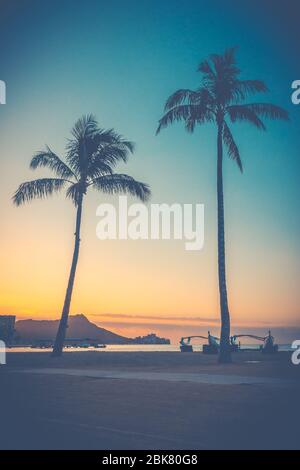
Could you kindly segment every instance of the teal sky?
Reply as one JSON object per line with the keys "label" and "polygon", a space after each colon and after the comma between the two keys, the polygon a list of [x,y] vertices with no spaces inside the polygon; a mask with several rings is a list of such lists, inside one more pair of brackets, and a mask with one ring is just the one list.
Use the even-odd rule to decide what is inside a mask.
{"label": "teal sky", "polygon": [[[102,127],[112,127],[136,142],[137,150],[125,170],[135,177],[150,184],[154,202],[204,202],[206,209],[206,239],[204,253],[191,257],[176,246],[174,257],[178,256],[178,271],[184,266],[183,291],[194,284],[198,265],[214,266],[216,261],[215,246],[215,223],[216,133],[212,126],[199,127],[193,135],[187,134],[181,124],[168,128],[156,137],[155,132],[166,98],[178,88],[196,88],[201,76],[196,72],[197,64],[211,52],[219,53],[232,46],[238,46],[237,58],[244,78],[263,79],[271,90],[266,96],[257,96],[256,101],[270,101],[286,108],[290,114],[291,122],[267,123],[267,132],[263,133],[246,125],[235,125],[232,129],[241,152],[245,170],[242,176],[232,161],[226,160],[224,172],[229,283],[246,290],[248,285],[250,299],[259,290],[254,320],[272,319],[273,305],[279,304],[275,322],[294,324],[298,322],[299,293],[296,281],[300,274],[299,251],[300,222],[299,201],[300,106],[291,105],[291,81],[300,79],[299,60],[297,49],[299,2],[288,0],[284,2],[258,1],[177,1],[104,1],[99,0],[1,1],[0,32],[1,55],[0,78],[7,83],[7,104],[0,107],[0,174],[1,216],[5,224],[2,249],[6,250],[18,223],[23,224],[19,229],[19,242],[24,244],[24,232],[35,227],[37,236],[42,236],[36,225],[34,206],[55,243],[68,242],[74,214],[61,196],[55,202],[37,203],[30,208],[15,210],[9,198],[20,182],[35,176],[28,170],[29,158],[47,142],[57,153],[62,154],[69,131],[76,119],[86,113],[95,113]],[[93,193],[86,217],[91,221],[86,222],[87,237],[95,231],[95,208],[102,196]],[[215,314],[216,300],[207,307],[199,303],[187,310],[193,314]],[[250,321],[251,311],[244,312],[239,299],[235,300],[235,319],[240,315]],[[31,308],[24,303],[16,304],[4,300],[3,308],[20,308],[20,315]],[[54,222],[51,217],[57,214],[57,225],[66,227],[66,234],[51,233]],[[146,262],[151,258],[152,242],[142,245]],[[162,243],[159,253],[155,247],[159,270],[159,256],[169,256],[168,248]],[[6,299],[11,295],[22,296],[23,292],[6,285]],[[215,283],[215,267],[207,270],[208,277]],[[92,240],[92,248],[99,251],[99,242]],[[138,313],[145,313],[142,305],[136,308]],[[164,312],[169,315],[172,309],[165,307]],[[14,261],[14,270],[19,272],[18,264]],[[164,294],[171,295],[171,287]],[[190,300],[194,289],[187,295]]]}

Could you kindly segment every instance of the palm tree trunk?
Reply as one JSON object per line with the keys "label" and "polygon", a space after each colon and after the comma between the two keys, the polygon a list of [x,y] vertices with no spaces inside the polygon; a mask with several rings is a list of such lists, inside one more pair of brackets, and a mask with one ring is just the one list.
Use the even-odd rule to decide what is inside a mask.
{"label": "palm tree trunk", "polygon": [[53,357],[57,357],[62,355],[63,347],[68,326],[68,319],[73,288],[75,276],[79,253],[80,241],[80,234],[81,220],[82,210],[83,194],[81,194],[78,201],[76,221],[75,240],[74,250],[67,288],[62,312],[61,318],[54,345],[52,355]]}
{"label": "palm tree trunk", "polygon": [[227,363],[231,362],[230,341],[230,316],[228,306],[226,280],[225,255],[225,241],[224,218],[224,208],[223,185],[223,146],[222,141],[223,123],[219,121],[218,126],[217,149],[217,194],[218,216],[218,266],[219,286],[220,302],[221,324],[220,349],[219,358],[219,363]]}

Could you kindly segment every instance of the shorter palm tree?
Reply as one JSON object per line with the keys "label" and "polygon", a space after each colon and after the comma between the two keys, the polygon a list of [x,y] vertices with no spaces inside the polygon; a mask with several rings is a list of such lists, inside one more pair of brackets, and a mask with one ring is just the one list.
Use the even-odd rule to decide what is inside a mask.
{"label": "shorter palm tree", "polygon": [[76,122],[72,130],[72,136],[67,145],[65,162],[48,147],[43,151],[36,153],[31,161],[30,168],[35,169],[42,167],[47,167],[55,173],[56,178],[44,178],[22,183],[13,196],[13,202],[18,206],[35,198],[43,199],[66,188],[66,196],[71,199],[77,209],[76,220],[74,251],[64,303],[52,355],[61,356],[65,338],[75,276],[79,253],[80,239],[80,234],[83,200],[89,187],[108,194],[127,193],[137,197],[144,202],[150,197],[150,190],[147,184],[142,183],[127,175],[114,173],[113,169],[119,161],[127,162],[128,156],[135,150],[132,142],[126,140],[112,129],[108,130],[100,129],[94,116],[90,115],[83,117]]}

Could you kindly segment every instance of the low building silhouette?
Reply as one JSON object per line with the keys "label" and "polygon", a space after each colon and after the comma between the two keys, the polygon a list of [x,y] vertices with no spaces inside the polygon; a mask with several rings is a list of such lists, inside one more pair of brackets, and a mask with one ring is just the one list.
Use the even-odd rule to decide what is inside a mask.
{"label": "low building silhouette", "polygon": [[15,321],[16,317],[13,315],[0,315],[0,340],[4,341],[7,345],[9,345],[13,343],[15,330]]}
{"label": "low building silhouette", "polygon": [[170,340],[165,338],[162,338],[158,337],[155,333],[151,333],[145,336],[139,336],[133,339],[133,343],[136,344],[170,344]]}

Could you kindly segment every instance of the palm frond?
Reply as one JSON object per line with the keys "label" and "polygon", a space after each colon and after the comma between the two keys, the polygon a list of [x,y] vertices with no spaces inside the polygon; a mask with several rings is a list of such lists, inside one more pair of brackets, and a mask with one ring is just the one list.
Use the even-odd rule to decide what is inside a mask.
{"label": "palm frond", "polygon": [[30,169],[36,169],[40,167],[47,167],[56,173],[56,175],[62,178],[77,178],[73,171],[69,168],[67,164],[65,163],[47,146],[45,151],[40,151],[35,154],[32,159],[30,165]]}
{"label": "palm frond", "polygon": [[76,175],[79,180],[86,171],[88,160],[93,150],[90,149],[95,134],[99,131],[97,122],[94,116],[91,114],[84,116],[77,120],[71,131],[73,138],[69,139],[66,150],[67,150],[66,160],[69,165]]}
{"label": "palm frond", "polygon": [[101,129],[97,129],[81,138],[74,138],[69,140],[67,146],[67,155],[66,160],[76,174],[81,176],[88,175],[90,166],[96,167],[94,162],[102,160],[104,164],[114,165],[121,160],[126,162],[130,153],[134,152],[134,146],[133,142],[123,138],[123,136],[117,133],[112,129],[107,130]]}
{"label": "palm frond", "polygon": [[76,140],[78,140],[88,137],[86,136],[90,136],[98,130],[98,124],[94,115],[90,114],[89,115],[85,115],[78,119],[75,123],[71,131],[71,133]]}
{"label": "palm frond", "polygon": [[223,61],[226,66],[231,67],[229,66],[234,66],[236,63],[236,54],[237,48],[238,47],[234,46],[225,50],[225,51],[223,54]]}
{"label": "palm frond", "polygon": [[82,182],[77,182],[69,186],[66,192],[66,197],[70,199],[71,199],[75,206],[77,206],[81,195],[86,192],[86,188],[83,186]]}
{"label": "palm frond", "polygon": [[161,130],[174,122],[183,120],[186,124],[186,130],[192,131],[196,123],[210,122],[214,117],[214,111],[205,104],[191,105],[179,105],[173,108],[166,113],[159,121],[159,125],[157,129],[156,134],[158,134]]}
{"label": "palm frond", "polygon": [[43,151],[36,153],[32,159],[30,166],[33,170],[40,167],[48,167],[61,178],[44,178],[22,183],[13,196],[13,201],[17,206],[36,198],[45,198],[60,190],[67,184],[66,196],[72,200],[76,206],[91,185],[108,193],[126,192],[145,200],[150,196],[150,189],[146,184],[141,183],[126,175],[114,175],[112,168],[120,161],[127,162],[128,157],[134,150],[134,144],[112,129],[105,130],[99,128],[94,115],[87,115],[77,120],[72,130],[72,138],[68,141],[66,158],[67,164],[61,159],[48,147]]}
{"label": "palm frond", "polygon": [[227,148],[228,156],[236,162],[241,172],[243,172],[243,167],[242,162],[240,156],[239,150],[235,142],[231,132],[226,122],[224,120],[223,127],[223,140]]}
{"label": "palm frond", "polygon": [[241,70],[236,65],[235,54],[236,48],[230,48],[223,53],[225,54],[211,54],[208,60],[203,61],[199,66],[198,70],[203,73],[203,80],[202,78],[203,87],[208,90],[212,99],[217,103],[223,105],[232,101],[236,95],[236,90],[234,89],[234,85]]}
{"label": "palm frond", "polygon": [[224,82],[228,82],[234,80],[240,72],[240,69],[236,66],[236,62],[235,55],[236,49],[237,48],[233,47],[228,49],[222,54],[211,54],[210,59],[213,65],[215,72],[215,80],[220,80]]}
{"label": "palm frond", "polygon": [[179,89],[168,98],[165,105],[165,111],[167,111],[171,109],[176,106],[183,104],[195,104],[199,102],[199,92],[188,89]]}
{"label": "palm frond", "polygon": [[185,121],[185,127],[187,131],[192,133],[194,130],[196,124],[202,124],[206,122],[210,122],[214,121],[215,117],[215,112],[208,107],[199,105],[200,106],[196,106],[192,109],[190,114]]}
{"label": "palm frond", "polygon": [[261,130],[265,130],[266,128],[264,124],[255,111],[248,105],[231,105],[227,107],[227,112],[232,122],[242,121],[246,121],[252,124],[256,127]]}
{"label": "palm frond", "polygon": [[197,71],[201,72],[204,76],[204,81],[209,80],[207,81],[211,81],[215,80],[216,77],[215,72],[212,67],[209,61],[207,60],[203,60],[198,66]]}
{"label": "palm frond", "polygon": [[52,195],[53,193],[58,192],[69,182],[65,180],[60,178],[44,178],[40,179],[34,180],[22,183],[14,194],[13,199],[14,204],[18,206],[26,202],[29,202],[34,199],[43,199],[47,197]]}
{"label": "palm frond", "polygon": [[117,134],[113,129],[108,131],[103,131],[100,135],[96,134],[94,139],[98,139],[96,150],[90,155],[87,171],[87,175],[90,179],[103,175],[112,173],[112,168],[120,161],[127,162],[130,153],[133,153],[134,149],[134,143],[125,139],[119,134]]}
{"label": "palm frond", "polygon": [[161,130],[174,122],[183,120],[187,120],[190,115],[191,117],[191,108],[195,105],[179,105],[171,109],[166,113],[164,115],[159,121],[159,125],[157,129],[156,134],[158,134]]}
{"label": "palm frond", "polygon": [[259,80],[236,80],[233,84],[233,88],[235,92],[235,98],[239,99],[243,99],[248,95],[261,92],[267,92],[268,90],[267,86],[266,85],[263,81]]}
{"label": "palm frond", "polygon": [[115,160],[114,162],[112,157],[112,162],[107,163],[104,159],[97,155],[89,164],[87,172],[87,180],[89,181],[94,179],[94,178],[109,174],[112,174],[113,172],[112,166],[116,165],[115,164]]}
{"label": "palm frond", "polygon": [[114,137],[109,143],[100,139],[98,144],[97,149],[92,155],[91,162],[95,158],[100,158],[105,162],[112,165],[116,164],[119,161],[127,162],[130,153],[133,154],[135,146],[133,142],[123,139],[124,138],[116,133]]}
{"label": "palm frond", "polygon": [[137,181],[133,178],[127,175],[123,174],[113,174],[111,175],[107,175],[96,178],[92,181],[91,185],[95,188],[105,193],[112,194],[126,193],[139,198],[143,202],[147,201],[151,197],[151,192],[148,185]]}
{"label": "palm frond", "polygon": [[274,120],[278,119],[285,120],[289,120],[289,115],[287,111],[281,107],[273,104],[267,103],[253,103],[249,104],[247,104],[243,105],[248,107],[247,108],[251,110],[258,115],[264,118],[268,118]]}
{"label": "palm frond", "polygon": [[135,146],[133,142],[126,139],[120,134],[113,129],[100,129],[92,135],[87,141],[87,151],[90,156],[97,152],[106,147],[111,146],[117,147],[128,154],[128,153],[133,153]]}

